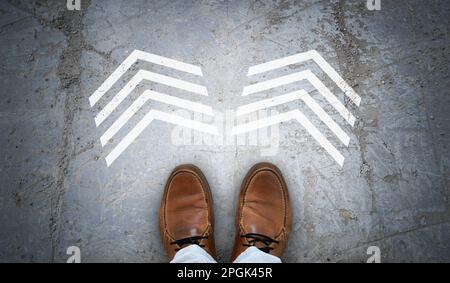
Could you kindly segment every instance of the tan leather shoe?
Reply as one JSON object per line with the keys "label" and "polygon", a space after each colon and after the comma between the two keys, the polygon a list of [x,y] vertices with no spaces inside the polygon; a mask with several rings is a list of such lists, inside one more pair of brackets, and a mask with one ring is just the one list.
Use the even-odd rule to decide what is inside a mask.
{"label": "tan leather shoe", "polygon": [[239,199],[236,218],[236,233],[234,249],[230,260],[233,261],[246,249],[250,246],[255,246],[263,251],[279,257],[281,256],[286,246],[291,229],[292,217],[291,207],[287,187],[280,171],[277,167],[269,163],[259,163],[252,167],[246,176],[242,184]]}
{"label": "tan leather shoe", "polygon": [[212,257],[216,258],[213,230],[214,223],[212,198],[209,186],[205,178],[200,169],[193,165],[182,165],[175,168],[171,174],[167,182],[161,203],[159,216],[160,232],[164,246],[170,260],[172,260],[176,252],[182,248],[192,244],[196,244],[205,249]]}

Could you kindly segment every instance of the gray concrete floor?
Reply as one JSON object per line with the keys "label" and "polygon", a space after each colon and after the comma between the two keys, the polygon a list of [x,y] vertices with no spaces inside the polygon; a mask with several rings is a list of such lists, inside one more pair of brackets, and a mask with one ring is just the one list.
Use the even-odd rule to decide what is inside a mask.
{"label": "gray concrete floor", "polygon": [[[65,1],[45,1],[11,0],[0,2],[1,87],[0,106],[1,155],[0,168],[0,262],[63,262],[67,259],[66,250],[69,246],[79,246],[83,262],[165,262],[166,258],[160,241],[157,216],[163,186],[172,168],[181,163],[194,163],[203,170],[212,188],[215,203],[217,244],[220,261],[227,261],[233,244],[235,203],[240,184],[247,170],[256,162],[270,161],[282,168],[290,190],[294,212],[292,235],[283,259],[287,262],[358,262],[367,260],[366,250],[370,246],[380,246],[382,262],[424,261],[429,262],[450,261],[450,85],[449,72],[450,50],[450,5],[448,1],[382,1],[381,11],[367,11],[365,0],[342,1],[118,1],[82,0],[82,11],[66,11]],[[205,76],[197,82],[208,87],[209,97],[194,98],[222,112],[249,102],[241,97],[243,87],[254,82],[245,75],[250,66],[313,49],[317,50],[334,67],[362,98],[360,108],[354,107],[331,83],[327,83],[358,119],[355,128],[343,128],[352,137],[349,148],[339,148],[346,158],[343,168],[339,167],[298,123],[286,122],[281,125],[279,151],[275,156],[261,156],[259,146],[215,146],[175,145],[170,142],[174,126],[156,121],[108,168],[104,159],[119,139],[102,148],[99,139],[108,125],[95,126],[94,119],[100,108],[90,108],[89,97],[135,48],[200,66]],[[140,62],[124,76],[116,91],[140,68],[159,70],[157,66]],[[280,70],[280,73],[311,68],[326,82],[326,77],[311,63]],[[129,130],[138,120],[132,120],[125,128]]]}

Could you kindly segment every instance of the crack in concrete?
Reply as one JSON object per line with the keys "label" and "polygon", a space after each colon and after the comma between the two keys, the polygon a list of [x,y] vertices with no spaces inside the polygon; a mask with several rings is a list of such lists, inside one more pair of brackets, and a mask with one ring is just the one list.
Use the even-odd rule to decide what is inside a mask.
{"label": "crack in concrete", "polygon": [[[362,64],[360,61],[361,54],[359,41],[352,33],[347,26],[344,9],[345,4],[344,0],[340,0],[333,5],[333,14],[337,30],[340,35],[334,35],[332,41],[335,46],[339,64],[345,78],[347,80],[353,85],[353,78],[355,73],[360,73],[360,69],[362,69]],[[360,152],[362,163],[362,167],[361,171],[366,179],[373,196],[372,203],[372,208],[374,213],[377,213],[374,196],[373,187],[373,178],[372,169],[371,169],[366,156],[367,148],[367,143],[365,139],[367,135],[364,131],[363,126],[357,123],[355,129],[360,147]],[[345,104],[349,104],[347,100]]]}
{"label": "crack in concrete", "polygon": [[67,44],[60,57],[59,64],[57,67],[57,75],[60,81],[60,90],[64,92],[65,96],[64,109],[64,124],[61,147],[57,150],[60,157],[58,164],[59,169],[56,178],[55,192],[51,195],[50,220],[49,226],[51,246],[51,261],[54,262],[58,246],[64,197],[66,191],[65,184],[65,178],[68,172],[70,161],[74,154],[75,150],[74,146],[72,125],[76,114],[80,108],[80,103],[81,97],[78,95],[81,89],[80,85],[81,69],[81,57],[83,48],[87,47],[88,51],[95,49],[85,44],[82,32],[83,28],[83,18],[90,4],[90,0],[82,2],[83,6],[81,11],[73,11],[63,10],[59,17],[50,20],[40,15],[34,10],[28,9],[24,3],[12,1],[9,2],[12,6],[36,19],[40,25],[50,27],[59,30],[66,36]]}
{"label": "crack in concrete", "polygon": [[67,46],[61,54],[57,72],[61,84],[61,88],[65,93],[64,119],[63,140],[60,152],[59,171],[57,176],[56,193],[52,196],[51,203],[51,217],[50,226],[51,248],[51,260],[54,262],[59,242],[61,223],[62,211],[66,189],[65,186],[65,178],[67,174],[71,159],[75,152],[73,129],[72,127],[76,113],[80,110],[81,96],[77,95],[81,92],[80,80],[82,71],[81,64],[81,58],[83,49],[85,45],[82,32],[84,16],[90,4],[90,0],[83,2],[82,10],[78,12],[64,11],[61,16],[54,21],[53,25],[64,33],[67,37]]}
{"label": "crack in concrete", "polygon": [[[362,55],[361,49],[363,44],[352,32],[348,26],[346,18],[345,11],[348,11],[345,1],[339,0],[332,5],[334,20],[338,34],[331,35],[331,41],[335,48],[337,55],[339,64],[343,74],[343,77],[352,85],[354,85],[354,78],[356,74],[359,78],[361,74],[369,73],[366,66],[362,63],[360,59]],[[359,152],[362,163],[360,172],[365,178],[371,194],[371,199],[372,213],[378,215],[381,227],[382,227],[382,234],[384,229],[384,220],[380,214],[377,207],[377,199],[374,188],[373,172],[367,157],[368,148],[367,145],[367,133],[364,129],[364,124],[358,119],[355,128],[355,132],[360,148]],[[348,106],[351,102],[345,97],[345,105]]]}

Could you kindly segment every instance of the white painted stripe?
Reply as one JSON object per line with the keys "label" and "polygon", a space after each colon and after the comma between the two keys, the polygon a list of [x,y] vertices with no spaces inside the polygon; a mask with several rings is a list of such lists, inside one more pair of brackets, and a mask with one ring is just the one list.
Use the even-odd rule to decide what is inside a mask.
{"label": "white painted stripe", "polygon": [[270,71],[287,66],[298,63],[313,59],[312,53],[314,53],[312,51],[309,51],[305,52],[289,56],[274,60],[260,64],[250,67],[248,72],[248,76],[250,76]]}
{"label": "white painted stripe", "polygon": [[145,116],[120,142],[105,158],[108,168],[122,153],[142,132],[153,120],[159,120],[193,129],[203,132],[215,135],[219,135],[217,128],[211,125],[184,118],[179,116],[155,110],[150,110]]}
{"label": "white painted stripe", "polygon": [[322,134],[307,118],[301,111],[297,110],[296,109],[294,115],[297,120],[313,137],[334,159],[341,167],[343,166],[345,158],[343,156]]}
{"label": "white painted stripe", "polygon": [[292,111],[272,116],[255,121],[240,125],[236,126],[232,129],[232,135],[236,135],[263,128],[283,122],[292,120],[294,119],[298,121],[312,136],[334,159],[342,168],[345,159],[341,153],[329,142],[327,138],[323,136],[320,132],[307,118],[300,110],[294,110]]}
{"label": "white painted stripe", "polygon": [[137,60],[141,60],[160,65],[170,68],[200,76],[203,76],[201,68],[198,66],[186,63],[176,60],[146,52],[138,50],[133,51],[136,53]]}
{"label": "white painted stripe", "polygon": [[309,60],[313,60],[332,80],[345,94],[355,105],[360,106],[361,98],[345,81],[325,59],[315,50],[311,50],[306,52],[286,57],[268,62],[254,66],[249,69],[248,76],[258,74],[276,69],[290,65],[303,62]]}
{"label": "white painted stripe", "polygon": [[350,138],[342,129],[323,109],[305,90],[297,91],[253,103],[239,107],[236,113],[237,117],[246,114],[247,114],[263,109],[265,109],[301,99],[321,120],[341,141],[345,146],[349,146]]}
{"label": "white painted stripe", "polygon": [[208,95],[206,87],[170,77],[144,70],[140,70],[113,98],[98,114],[95,118],[95,122],[98,127],[117,107],[143,80],[147,80],[177,88],[194,93],[206,96]]}
{"label": "white painted stripe", "polygon": [[355,117],[350,112],[324,84],[309,70],[303,71],[276,78],[258,83],[245,87],[243,92],[243,96],[245,96],[270,89],[280,86],[292,83],[303,80],[308,80],[319,92],[336,110],[351,126],[354,126],[355,121]]}
{"label": "white painted stripe", "polygon": [[305,103],[320,119],[341,141],[347,148],[351,139],[336,122],[326,113],[323,109],[309,94],[304,94],[301,98]]}
{"label": "white painted stripe", "polygon": [[327,99],[327,100],[344,119],[353,127],[355,123],[356,119],[353,115],[337,98],[320,80],[310,71],[306,71],[308,72],[309,82],[318,90],[321,95]]}
{"label": "white painted stripe", "polygon": [[247,96],[256,93],[264,91],[281,86],[289,84],[306,79],[308,79],[306,72],[307,71],[304,71],[300,72],[287,75],[257,83],[244,87],[243,91],[242,96]]}
{"label": "white painted stripe", "polygon": [[135,100],[131,106],[116,120],[100,138],[101,144],[103,146],[126,124],[129,120],[147,101],[152,100],[167,104],[173,105],[179,107],[212,116],[214,115],[213,110],[211,107],[204,105],[200,103],[192,102],[188,100],[182,99],[165,94],[149,90],[146,90],[139,98]]}
{"label": "white painted stripe", "polygon": [[238,107],[235,115],[240,116],[247,114],[260,110],[265,109],[294,101],[300,99],[301,96],[306,94],[306,91],[302,90],[297,91],[274,97],[267,99],[262,100],[252,103]]}
{"label": "white painted stripe", "polygon": [[253,121],[235,126],[232,128],[231,135],[237,135],[246,133],[258,129],[267,127],[278,124],[282,122],[288,121],[294,119],[293,114],[293,112],[298,110],[294,110],[294,111],[287,112],[271,116],[254,121]]}
{"label": "white painted stripe", "polygon": [[202,72],[200,67],[185,63],[179,61],[156,55],[138,50],[134,50],[119,66],[89,98],[90,103],[91,107],[95,105],[112,86],[126,73],[129,68],[139,60],[143,60],[152,63],[175,69],[182,71],[200,76],[202,76]]}

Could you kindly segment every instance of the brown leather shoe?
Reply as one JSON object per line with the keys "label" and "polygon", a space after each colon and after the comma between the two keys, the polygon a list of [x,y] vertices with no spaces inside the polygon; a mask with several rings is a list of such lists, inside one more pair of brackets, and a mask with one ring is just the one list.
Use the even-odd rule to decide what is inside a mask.
{"label": "brown leather shoe", "polygon": [[280,257],[286,247],[291,228],[292,215],[287,186],[279,169],[275,166],[269,163],[259,163],[252,167],[246,176],[242,184],[239,199],[236,218],[236,235],[234,249],[230,260],[233,261],[246,249],[250,246],[255,246],[263,251],[271,254]]}
{"label": "brown leather shoe", "polygon": [[161,202],[159,220],[161,237],[169,259],[172,260],[176,252],[182,248],[192,244],[196,244],[205,249],[212,257],[216,258],[213,230],[214,221],[213,214],[213,207],[211,193],[206,179],[199,168],[193,165],[182,165],[175,168],[168,179],[163,197]]}

